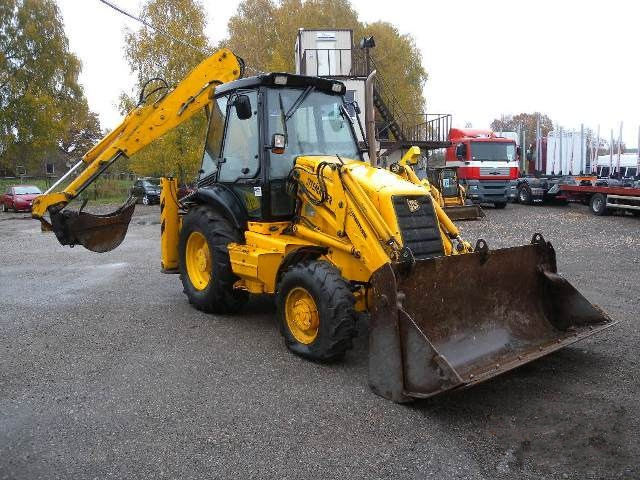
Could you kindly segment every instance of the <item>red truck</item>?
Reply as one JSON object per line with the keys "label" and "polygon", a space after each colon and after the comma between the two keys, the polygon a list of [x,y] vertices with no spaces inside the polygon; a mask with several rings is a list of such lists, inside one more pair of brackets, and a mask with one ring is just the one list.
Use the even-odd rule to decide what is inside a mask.
{"label": "red truck", "polygon": [[516,144],[513,139],[497,136],[493,131],[485,130],[452,128],[449,133],[449,139],[452,145],[447,148],[445,155],[446,166],[457,166],[460,182],[466,189],[467,197],[475,203],[492,203],[497,208],[504,208],[507,204],[510,185],[519,177],[518,156]]}

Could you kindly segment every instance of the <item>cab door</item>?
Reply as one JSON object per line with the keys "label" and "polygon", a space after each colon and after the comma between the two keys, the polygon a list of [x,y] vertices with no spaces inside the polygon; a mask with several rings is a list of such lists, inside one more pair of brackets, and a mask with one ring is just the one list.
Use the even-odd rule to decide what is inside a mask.
{"label": "cab door", "polygon": [[[226,122],[221,155],[218,166],[217,179],[218,183],[226,184],[236,193],[245,206],[250,219],[260,219],[262,215],[262,184],[260,178],[260,139],[261,132],[258,111],[258,92],[254,90],[240,90],[229,98],[227,109]],[[239,118],[234,100],[240,95],[246,95],[251,105],[252,114],[250,118]]]}
{"label": "cab door", "polygon": [[440,171],[440,178],[439,180],[440,190],[444,198],[448,198],[457,197],[459,193],[459,186],[458,182],[457,173],[455,169],[445,168]]}

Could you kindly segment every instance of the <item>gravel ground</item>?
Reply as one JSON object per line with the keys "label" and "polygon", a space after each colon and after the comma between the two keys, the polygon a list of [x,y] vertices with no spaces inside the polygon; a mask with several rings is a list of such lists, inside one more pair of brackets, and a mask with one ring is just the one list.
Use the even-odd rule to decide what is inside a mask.
{"label": "gravel ground", "polygon": [[274,324],[272,306],[263,299],[254,300],[243,314],[233,317],[207,315],[190,308],[177,277],[159,273],[158,207],[139,207],[125,242],[117,250],[97,256],[81,248],[64,248],[24,215],[0,214],[0,478],[392,478],[477,479],[510,478],[640,479],[640,389],[638,357],[640,294],[640,218],[594,217],[581,204],[564,207],[525,207],[511,204],[502,212],[488,208],[485,220],[459,223],[467,239],[485,238],[492,248],[525,243],[539,230],[556,247],[560,271],[591,300],[621,323],[607,331],[471,389],[402,407],[374,395],[367,387],[366,325],[343,364],[316,365],[288,353]]}

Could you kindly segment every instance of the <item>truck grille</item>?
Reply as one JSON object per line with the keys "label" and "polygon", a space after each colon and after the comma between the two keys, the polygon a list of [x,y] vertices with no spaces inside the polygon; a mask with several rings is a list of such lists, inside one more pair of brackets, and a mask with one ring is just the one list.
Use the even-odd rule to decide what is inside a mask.
{"label": "truck grille", "polygon": [[401,234],[403,245],[411,249],[415,259],[425,259],[444,255],[443,247],[437,219],[430,196],[411,197],[403,196],[394,196],[392,199]]}
{"label": "truck grille", "polygon": [[510,172],[510,167],[480,167],[480,175],[483,176],[509,176]]}

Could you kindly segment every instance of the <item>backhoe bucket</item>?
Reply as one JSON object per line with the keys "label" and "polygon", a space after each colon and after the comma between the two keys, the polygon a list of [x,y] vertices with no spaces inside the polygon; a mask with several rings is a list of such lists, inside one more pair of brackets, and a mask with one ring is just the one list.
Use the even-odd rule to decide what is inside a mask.
{"label": "backhoe bucket", "polygon": [[603,312],[587,300],[566,280],[557,273],[554,249],[537,233],[529,245],[490,251],[481,239],[474,253],[418,260],[409,273],[394,272],[390,263],[376,271],[372,278],[374,303],[371,309],[369,363],[369,381],[372,389],[381,396],[400,402],[429,397],[448,390],[470,386],[522,365],[611,326],[615,323]]}
{"label": "backhoe bucket", "polygon": [[104,215],[96,215],[80,211],[73,211],[65,209],[51,214],[51,226],[56,236],[61,244],[73,246],[79,244],[92,251],[102,253],[115,249],[125,238],[131,218],[135,208],[136,197],[130,197],[119,209],[112,213]]}
{"label": "backhoe bucket", "polygon": [[474,204],[473,205],[455,206],[448,206],[444,207],[444,211],[451,220],[465,220],[478,219],[486,216],[480,205]]}

